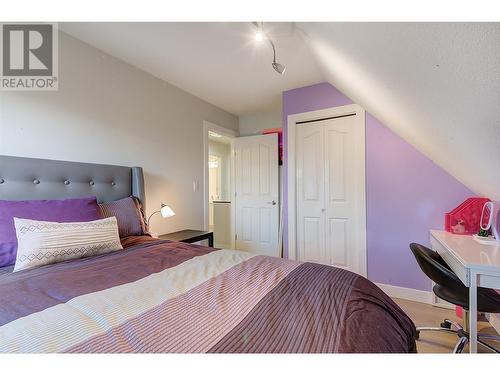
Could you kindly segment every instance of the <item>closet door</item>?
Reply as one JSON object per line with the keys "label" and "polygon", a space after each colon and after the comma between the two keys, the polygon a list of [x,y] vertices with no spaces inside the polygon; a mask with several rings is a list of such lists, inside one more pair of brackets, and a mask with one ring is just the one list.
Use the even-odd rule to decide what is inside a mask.
{"label": "closet door", "polygon": [[297,142],[296,147],[297,157],[296,161],[297,201],[297,251],[299,260],[328,264],[330,259],[325,247],[325,158],[325,149],[324,144],[325,128],[322,123],[312,123],[297,126]]}
{"label": "closet door", "polygon": [[355,228],[356,216],[355,198],[356,188],[356,180],[359,173],[356,169],[356,152],[357,154],[355,131],[355,116],[323,121],[325,128],[325,209],[326,246],[329,254],[329,264],[357,272],[358,254],[356,250],[356,232]]}
{"label": "closet door", "polygon": [[297,256],[299,260],[316,262],[339,267],[365,275],[361,254],[364,250],[364,238],[361,234],[365,224],[364,181],[364,127],[355,116],[346,116],[297,125],[296,134],[296,238]]}

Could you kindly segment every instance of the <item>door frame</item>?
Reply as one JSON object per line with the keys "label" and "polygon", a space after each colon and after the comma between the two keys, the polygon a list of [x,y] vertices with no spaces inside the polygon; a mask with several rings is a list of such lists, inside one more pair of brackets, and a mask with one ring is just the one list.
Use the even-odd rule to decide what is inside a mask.
{"label": "door frame", "polygon": [[[204,120],[203,123],[203,171],[204,175],[203,186],[203,194],[204,200],[203,204],[204,212],[204,230],[208,231],[209,227],[209,170],[208,166],[209,150],[209,131],[212,131],[222,135],[233,139],[239,136],[239,132],[234,130],[228,129],[208,121]],[[232,140],[231,145],[230,169],[231,173],[230,180],[231,214],[231,226],[230,230],[231,242],[231,246],[233,249],[235,244],[234,235],[234,220],[235,216],[234,205],[234,148]]]}
{"label": "door frame", "polygon": [[358,163],[357,167],[362,169],[362,177],[358,184],[357,190],[355,195],[356,205],[356,230],[359,234],[355,249],[357,251],[359,260],[358,269],[359,274],[366,277],[367,273],[366,218],[366,200],[365,139],[366,135],[365,120],[365,110],[360,106],[356,104],[352,104],[313,111],[289,115],[287,119],[287,151],[288,155],[286,160],[287,186],[286,192],[287,196],[288,244],[288,257],[294,260],[298,258],[297,251],[297,219],[296,214],[297,210],[296,191],[296,134],[297,122],[320,120],[345,115],[356,114],[355,126],[359,127],[357,143],[358,141],[360,145],[358,151],[363,154],[358,158]]}

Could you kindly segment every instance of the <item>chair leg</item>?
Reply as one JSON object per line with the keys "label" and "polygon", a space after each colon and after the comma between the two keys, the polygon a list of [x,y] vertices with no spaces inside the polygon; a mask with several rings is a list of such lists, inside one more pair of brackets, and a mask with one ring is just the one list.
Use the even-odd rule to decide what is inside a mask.
{"label": "chair leg", "polygon": [[[469,341],[469,335],[467,331],[469,318],[468,311],[464,310],[464,327],[457,323],[449,319],[444,319],[443,323],[441,323],[441,327],[416,327],[417,334],[416,339],[419,340],[420,336],[420,332],[426,331],[441,332],[445,332],[455,334],[459,336],[459,340],[453,349],[453,353],[462,353],[465,347]],[[500,341],[500,336],[493,335],[487,334],[478,334],[478,343],[488,349],[497,353],[500,353],[500,350],[485,342],[482,340],[489,340]],[[452,327],[456,329],[452,329]]]}
{"label": "chair leg", "polygon": [[454,354],[458,354],[462,353],[465,347],[469,340],[468,339],[466,336],[462,336],[458,342],[457,343],[453,351]]}
{"label": "chair leg", "polygon": [[456,322],[449,319],[444,319],[444,323],[448,325],[449,327],[453,327],[457,330],[455,331],[463,330],[463,327],[459,324]]}
{"label": "chair leg", "polygon": [[420,333],[420,332],[425,331],[445,332],[455,334],[457,334],[457,331],[454,330],[449,328],[435,327],[418,327],[416,328],[417,334],[417,340],[419,339]]}
{"label": "chair leg", "polygon": [[[489,344],[483,341],[484,340],[500,341],[500,336],[495,335],[485,334],[478,333],[477,338],[478,336],[478,343],[487,348],[497,353],[500,353],[499,349],[497,349]],[[470,315],[469,311],[464,309],[463,311],[464,313],[463,317],[464,319],[463,324],[464,322],[465,331],[468,331],[469,327],[469,321]]]}
{"label": "chair leg", "polygon": [[490,345],[478,338],[478,344],[482,345],[483,346],[496,353],[500,353],[500,350]]}
{"label": "chair leg", "polygon": [[500,336],[487,334],[483,334],[479,333],[478,336],[478,338],[486,340],[500,341]]}

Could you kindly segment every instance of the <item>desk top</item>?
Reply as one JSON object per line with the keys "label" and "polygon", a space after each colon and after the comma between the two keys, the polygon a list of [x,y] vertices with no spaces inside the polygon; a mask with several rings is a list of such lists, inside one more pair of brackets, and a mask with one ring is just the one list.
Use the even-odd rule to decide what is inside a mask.
{"label": "desk top", "polygon": [[480,269],[500,273],[500,245],[489,245],[481,244],[475,240],[469,235],[456,235],[445,231],[431,230],[431,235],[445,247],[449,251],[467,268]]}
{"label": "desk top", "polygon": [[161,239],[164,239],[173,241],[177,241],[182,242],[188,240],[196,239],[201,237],[205,237],[205,238],[213,234],[213,232],[209,231],[193,230],[189,229],[187,230],[183,230],[166,234],[161,234],[163,235],[157,236]]}

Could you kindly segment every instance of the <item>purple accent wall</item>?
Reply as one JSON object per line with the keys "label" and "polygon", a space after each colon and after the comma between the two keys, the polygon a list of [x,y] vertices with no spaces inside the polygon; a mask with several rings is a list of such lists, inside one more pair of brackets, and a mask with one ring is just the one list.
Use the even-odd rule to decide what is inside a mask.
{"label": "purple accent wall", "polygon": [[375,282],[423,290],[430,290],[431,283],[418,267],[408,247],[409,242],[414,242],[429,245],[429,229],[444,229],[444,213],[449,211],[466,199],[476,195],[421,153],[381,123],[367,112],[366,119],[366,172],[368,277]]}
{"label": "purple accent wall", "polygon": [[[450,210],[467,198],[476,195],[367,112],[366,117],[366,174],[368,278],[375,282],[422,290],[430,290],[431,283],[419,269],[408,247],[410,241],[429,245],[429,229],[442,229],[444,224],[444,213]],[[322,83],[283,92],[284,171],[286,171],[288,151],[287,116],[292,114],[351,104],[354,103],[329,83]],[[287,200],[284,196],[284,236],[285,256],[288,256],[287,219]],[[288,186],[287,173],[283,172],[284,192]]]}

